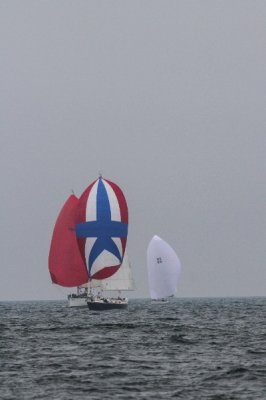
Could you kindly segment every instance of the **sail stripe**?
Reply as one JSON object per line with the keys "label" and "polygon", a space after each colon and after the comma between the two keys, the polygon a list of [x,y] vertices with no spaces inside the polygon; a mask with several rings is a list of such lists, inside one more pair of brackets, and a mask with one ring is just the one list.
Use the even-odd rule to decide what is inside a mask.
{"label": "sail stripe", "polygon": [[84,237],[82,238],[89,237],[127,237],[128,231],[128,225],[120,222],[114,221],[108,221],[104,222],[98,221],[91,222],[87,222],[76,225],[76,233],[77,237]]}

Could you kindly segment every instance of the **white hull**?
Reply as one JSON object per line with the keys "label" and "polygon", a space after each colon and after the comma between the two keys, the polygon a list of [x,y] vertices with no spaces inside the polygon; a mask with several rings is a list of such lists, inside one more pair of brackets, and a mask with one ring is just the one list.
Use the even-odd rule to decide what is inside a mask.
{"label": "white hull", "polygon": [[68,300],[68,307],[87,307],[87,303],[88,299],[87,297],[70,297],[69,295]]}
{"label": "white hull", "polygon": [[152,299],[151,303],[152,302],[153,303],[162,304],[170,302],[166,299]]}

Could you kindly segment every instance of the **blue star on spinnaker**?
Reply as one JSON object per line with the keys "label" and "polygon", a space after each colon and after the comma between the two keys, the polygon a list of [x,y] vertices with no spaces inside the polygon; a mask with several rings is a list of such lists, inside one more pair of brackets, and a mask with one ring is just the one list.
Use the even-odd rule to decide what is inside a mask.
{"label": "blue star on spinnaker", "polygon": [[111,218],[111,211],[109,199],[107,191],[101,179],[99,179],[97,190],[96,205],[96,221],[87,221],[82,223],[76,224],[76,236],[79,238],[97,238],[91,249],[88,259],[88,267],[90,272],[92,267],[92,266],[97,257],[105,250],[112,254],[122,263],[122,257],[116,244],[112,238],[127,238],[128,224],[118,221],[113,221]]}

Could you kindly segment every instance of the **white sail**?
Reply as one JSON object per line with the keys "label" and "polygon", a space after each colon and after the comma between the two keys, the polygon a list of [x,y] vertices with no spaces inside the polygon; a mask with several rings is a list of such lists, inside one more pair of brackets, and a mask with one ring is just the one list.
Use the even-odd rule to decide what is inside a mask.
{"label": "white sail", "polygon": [[167,243],[159,237],[155,235],[150,242],[148,246],[147,253],[147,260],[148,278],[150,293],[152,299],[159,299],[171,296],[175,294],[177,289],[177,286],[181,268],[180,260],[175,252],[168,243]]}
{"label": "white sail", "polygon": [[118,291],[123,290],[134,290],[134,284],[131,270],[131,266],[127,253],[125,253],[121,266],[115,274],[110,277],[106,279],[101,280],[101,288],[104,290]]}

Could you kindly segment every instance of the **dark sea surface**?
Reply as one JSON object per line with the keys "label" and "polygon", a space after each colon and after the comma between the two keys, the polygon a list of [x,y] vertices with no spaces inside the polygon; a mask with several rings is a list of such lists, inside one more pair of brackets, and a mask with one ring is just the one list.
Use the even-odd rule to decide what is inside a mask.
{"label": "dark sea surface", "polygon": [[266,298],[202,299],[175,299],[166,304],[153,304],[148,300],[131,300],[127,310],[114,310],[94,312],[86,308],[66,308],[66,302],[0,302],[0,400],[23,399],[58,399],[62,400],[85,399],[202,399],[266,399]]}

